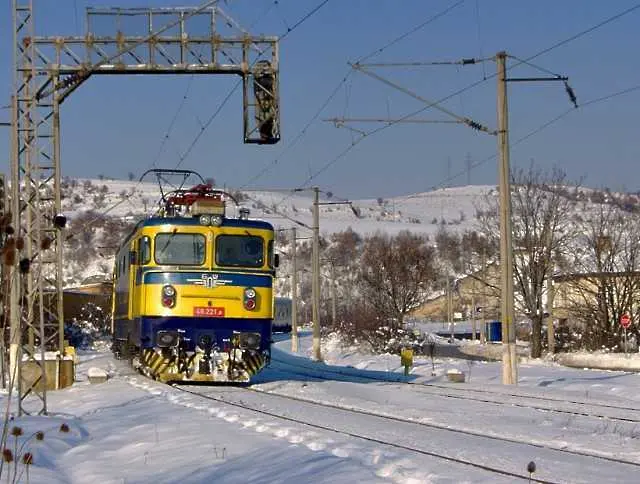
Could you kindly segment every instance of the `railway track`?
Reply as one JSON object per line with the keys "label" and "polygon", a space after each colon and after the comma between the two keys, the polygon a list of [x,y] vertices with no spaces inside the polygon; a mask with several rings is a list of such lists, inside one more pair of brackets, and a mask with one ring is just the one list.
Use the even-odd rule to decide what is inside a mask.
{"label": "railway track", "polygon": [[[251,387],[243,387],[231,393],[220,393],[216,388],[203,391],[195,391],[189,387],[175,385],[178,390],[203,398],[271,417],[414,453],[435,458],[505,476],[522,479],[530,479],[529,475],[518,471],[507,464],[519,460],[518,456],[535,454],[541,474],[538,478],[531,478],[531,482],[577,482],[570,478],[558,480],[555,476],[569,475],[572,466],[593,467],[592,477],[606,481],[611,478],[612,465],[622,477],[637,474],[640,463],[584,451],[565,449],[526,440],[484,434],[479,432],[412,420],[377,412],[256,389]],[[503,448],[498,454],[503,457],[510,455],[501,465],[486,462],[488,449],[495,451],[499,447]],[[447,452],[438,443],[451,441],[452,436],[471,450],[459,449]],[[298,403],[294,413],[289,406],[284,410],[277,400]],[[348,424],[355,418],[368,420],[378,424],[356,425]],[[388,430],[389,422],[393,422],[393,433],[386,429],[380,436],[380,422],[384,422]],[[276,403],[265,408],[263,395],[276,399]],[[250,394],[261,395],[261,399],[251,401]],[[315,417],[319,412],[326,415],[318,421]],[[543,473],[544,468],[555,469],[553,473]],[[413,440],[405,437],[414,436]]]}
{"label": "railway track", "polygon": [[[353,373],[325,368],[317,369],[304,365],[282,360],[275,359],[271,360],[281,365],[274,369],[291,373],[296,375],[317,378],[323,378],[317,373],[327,373],[343,377],[345,382],[357,379],[364,381],[373,381],[388,385],[410,385],[413,389],[423,393],[444,398],[472,401],[503,406],[510,406],[563,414],[609,420],[619,422],[640,424],[640,408],[602,403],[591,401],[574,399],[570,400],[530,394],[505,391],[500,389],[492,390],[465,387],[460,389],[452,385],[429,383],[419,383],[396,379],[385,379],[363,375],[357,371]],[[292,366],[306,371],[291,370]]]}
{"label": "railway track", "polygon": [[[337,412],[354,415],[363,416],[380,420],[393,420],[406,426],[419,425],[418,423],[394,419],[388,416],[369,412],[329,405],[277,394],[263,392],[249,388],[242,388],[247,392],[233,392],[234,396],[242,393],[242,397],[234,401],[229,398],[229,393],[225,394],[226,398],[192,390],[180,385],[172,385],[178,390],[201,398],[280,420],[360,440],[419,455],[433,458],[487,472],[491,475],[524,480],[537,483],[554,484],[562,482],[557,480],[532,477],[528,474],[522,473],[515,470],[484,463],[463,457],[458,457],[414,443],[411,439],[391,439],[387,436],[382,437],[369,434],[365,431],[356,429],[353,425],[344,424],[351,418],[343,419],[344,415],[336,415]],[[264,408],[259,408],[260,404],[249,404],[246,397],[247,393],[252,393],[290,400],[331,411],[331,415],[314,422],[314,418],[307,417],[293,416],[290,407],[286,413],[282,410],[268,410]],[[403,435],[416,435],[409,429],[405,429]],[[342,422],[338,424],[327,425],[321,421]]]}

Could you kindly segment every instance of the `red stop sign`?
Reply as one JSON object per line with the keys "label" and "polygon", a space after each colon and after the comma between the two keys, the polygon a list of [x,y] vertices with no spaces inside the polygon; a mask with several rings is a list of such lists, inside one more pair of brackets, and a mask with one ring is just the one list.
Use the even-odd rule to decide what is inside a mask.
{"label": "red stop sign", "polygon": [[629,316],[625,314],[621,316],[620,323],[623,328],[627,328],[630,326],[631,322],[631,320]]}

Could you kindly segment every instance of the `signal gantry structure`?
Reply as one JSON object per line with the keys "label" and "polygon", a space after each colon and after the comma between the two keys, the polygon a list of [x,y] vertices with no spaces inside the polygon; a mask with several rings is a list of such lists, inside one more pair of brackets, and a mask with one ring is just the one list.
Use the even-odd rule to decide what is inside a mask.
{"label": "signal gantry structure", "polygon": [[[52,351],[61,359],[64,353],[63,279],[62,274],[65,221],[61,214],[60,107],[64,100],[94,75],[157,74],[230,74],[241,76],[243,84],[243,119],[244,143],[275,144],[280,140],[279,39],[275,36],[252,36],[220,8],[217,0],[208,1],[197,7],[163,8],[86,8],[86,33],[81,36],[35,36],[33,0],[12,0],[14,77],[13,75],[10,210],[17,237],[25,241],[20,258],[29,264],[14,265],[9,274],[10,284],[9,318],[10,322],[10,376],[18,389],[20,414],[47,414],[46,388],[57,388],[57,382],[46,382],[52,376],[45,371],[45,353]],[[22,369],[29,365],[29,378],[23,378]]]}

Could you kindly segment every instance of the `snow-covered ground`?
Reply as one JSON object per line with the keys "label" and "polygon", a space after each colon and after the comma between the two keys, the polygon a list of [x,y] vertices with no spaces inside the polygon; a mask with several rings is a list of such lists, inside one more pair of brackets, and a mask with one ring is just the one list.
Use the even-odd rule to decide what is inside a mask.
{"label": "snow-covered ground", "polygon": [[[21,450],[33,454],[28,483],[123,483],[368,482],[427,483],[436,482],[516,482],[529,476],[525,468],[532,460],[537,466],[532,478],[547,482],[636,482],[640,463],[640,374],[567,368],[550,361],[526,361],[520,363],[518,387],[501,385],[501,363],[436,357],[433,368],[430,359],[416,358],[411,374],[405,378],[398,355],[366,355],[353,348],[343,348],[337,338],[328,338],[323,345],[324,363],[311,361],[311,336],[304,330],[298,355],[291,353],[289,336],[277,336],[271,367],[260,374],[252,387],[169,386],[153,382],[133,372],[123,361],[114,361],[106,350],[82,353],[75,384],[68,389],[47,392],[49,416],[15,417],[7,428],[21,427],[17,449],[37,431],[45,432],[42,441],[32,437]],[[87,379],[92,367],[106,370],[110,377],[106,383],[92,384]],[[465,373],[465,383],[449,383],[446,373],[454,368]],[[14,463],[3,463],[1,480],[14,471]],[[14,436],[8,435],[8,446],[15,453]],[[7,405],[7,394],[1,396],[3,408]],[[26,468],[18,464],[18,475]],[[27,482],[25,473],[19,482]]]}

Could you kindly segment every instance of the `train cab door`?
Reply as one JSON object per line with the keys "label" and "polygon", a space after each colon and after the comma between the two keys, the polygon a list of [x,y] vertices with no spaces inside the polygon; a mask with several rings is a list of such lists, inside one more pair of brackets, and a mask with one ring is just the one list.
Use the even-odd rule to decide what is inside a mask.
{"label": "train cab door", "polygon": [[124,274],[127,279],[127,288],[128,310],[127,319],[132,320],[136,317],[136,308],[133,306],[137,304],[137,300],[135,292],[136,286],[135,287],[136,271],[138,265],[136,249],[137,244],[137,240],[132,240],[129,245],[129,250],[126,258],[127,260],[127,272]]}
{"label": "train cab door", "polygon": [[151,255],[150,240],[148,236],[142,236],[134,242],[131,257],[131,269],[130,274],[131,278],[130,285],[131,303],[133,318],[139,317],[143,314],[145,307],[145,291],[142,283],[143,277],[143,267],[150,262]]}

